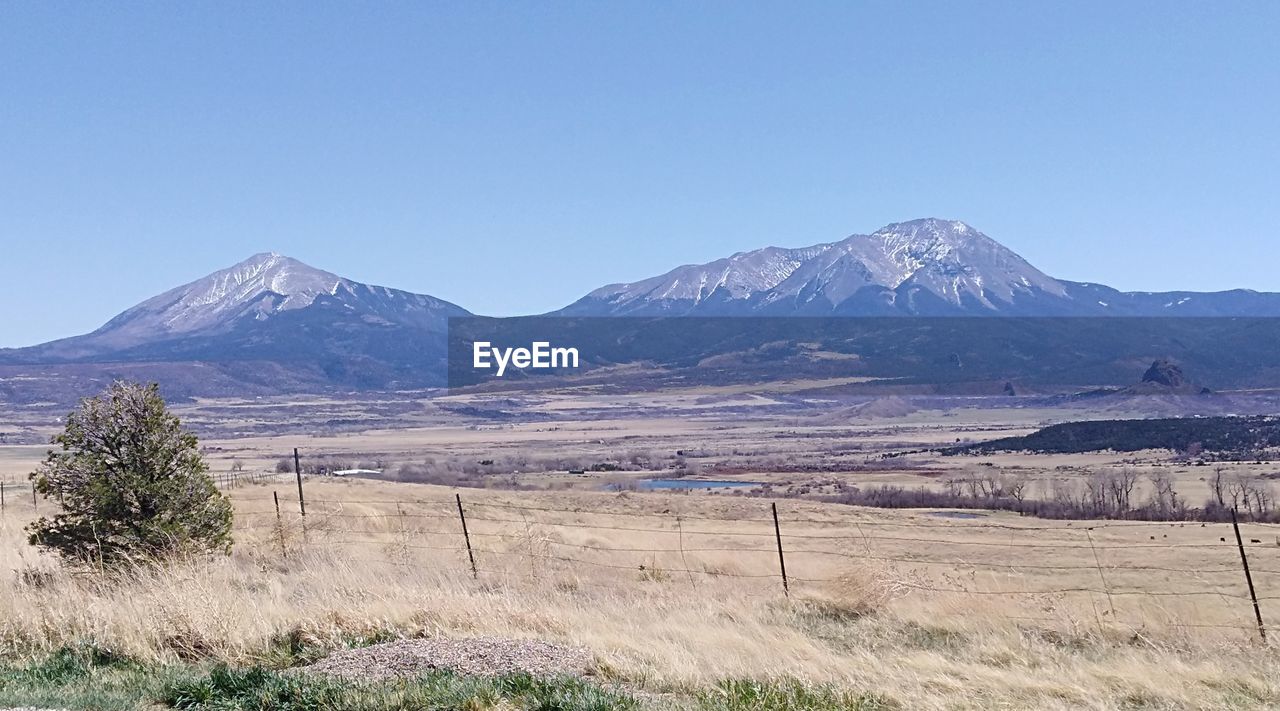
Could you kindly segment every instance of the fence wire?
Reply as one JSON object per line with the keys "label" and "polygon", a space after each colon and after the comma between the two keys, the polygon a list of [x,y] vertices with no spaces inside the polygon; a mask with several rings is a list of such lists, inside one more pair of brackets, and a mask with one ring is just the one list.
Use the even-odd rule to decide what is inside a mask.
{"label": "fence wire", "polygon": [[[916,575],[892,581],[897,589],[943,595],[1018,600],[1089,596],[1105,599],[1115,615],[1114,598],[1147,599],[1162,612],[1166,601],[1183,598],[1198,607],[1216,599],[1236,624],[1171,619],[1160,623],[1173,627],[1264,631],[1261,625],[1245,623],[1253,613],[1230,524],[1125,521],[1038,523],[900,521],[869,517],[859,510],[819,518],[782,512],[776,520],[764,505],[762,515],[741,516],[624,511],[466,500],[460,494],[454,498],[372,499],[306,498],[307,515],[302,517],[298,500],[281,498],[279,514],[271,500],[237,509],[238,530],[279,538],[282,554],[306,550],[382,549],[393,553],[383,558],[350,558],[407,567],[422,564],[404,558],[408,550],[456,554],[458,568],[470,574],[469,556],[475,558],[475,576],[500,577],[508,561],[561,566],[574,574],[588,568],[606,573],[605,581],[577,579],[575,585],[610,589],[608,574],[726,580],[777,587],[753,589],[752,594],[791,594],[797,586],[846,586],[861,565],[874,564],[940,569],[941,581]],[[1280,588],[1280,547],[1251,537],[1248,549],[1259,603],[1280,600],[1265,593]],[[1150,560],[1151,556],[1174,552],[1195,560],[1168,564]],[[1058,618],[1006,614],[1009,620],[1062,621]],[[286,543],[284,529],[305,532]],[[1046,537],[1033,540],[1017,539],[1018,533]],[[1171,528],[1184,540],[1166,540]],[[1081,576],[1096,577],[1093,583],[1079,584]],[[1076,576],[1076,583],[1058,580],[1061,576]]]}

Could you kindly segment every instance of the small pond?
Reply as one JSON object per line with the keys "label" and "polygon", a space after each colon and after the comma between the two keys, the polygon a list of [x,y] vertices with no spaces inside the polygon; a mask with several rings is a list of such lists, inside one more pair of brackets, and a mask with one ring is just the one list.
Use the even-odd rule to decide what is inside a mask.
{"label": "small pond", "polygon": [[987,517],[990,514],[967,511],[927,511],[924,515],[947,518],[958,519],[978,519]]}
{"label": "small pond", "polygon": [[[695,490],[728,488],[748,488],[760,486],[761,482],[697,479],[641,479],[634,482],[638,490]],[[610,488],[617,488],[615,485]]]}

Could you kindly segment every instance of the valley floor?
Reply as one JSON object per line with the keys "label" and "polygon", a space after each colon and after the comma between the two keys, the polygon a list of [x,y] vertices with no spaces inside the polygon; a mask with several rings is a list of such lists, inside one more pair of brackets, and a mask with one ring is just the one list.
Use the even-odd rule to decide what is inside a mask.
{"label": "valley floor", "polygon": [[[889,398],[860,404],[839,394],[848,383],[794,382],[751,388],[691,388],[622,396],[586,389],[540,394],[505,393],[372,403],[330,400],[195,403],[180,411],[201,436],[212,472],[236,504],[234,553],[120,575],[66,570],[28,545],[22,527],[57,508],[52,500],[33,501],[26,475],[38,465],[57,421],[49,411],[24,411],[21,443],[0,446],[0,705],[60,708],[534,709],[681,708],[696,711],[898,709],[1200,709],[1280,707],[1280,647],[1261,641],[1229,524],[1046,521],[1007,513],[869,509],[814,501],[850,487],[889,485],[939,489],[973,478],[1026,482],[1028,496],[1050,497],[1108,471],[1135,471],[1135,500],[1157,475],[1167,476],[1183,499],[1199,505],[1212,475],[1270,486],[1276,466],[1267,460],[1202,463],[1166,452],[939,457],[938,446],[1029,432],[1048,422],[1118,415],[958,400],[939,410],[924,401]],[[499,639],[587,650],[585,675],[528,677],[515,668],[489,679],[437,671],[404,682],[313,679],[296,671],[331,652],[398,640]],[[1280,613],[1280,527],[1246,523],[1241,528],[1264,621]],[[305,476],[305,519],[292,474],[273,473],[297,446],[308,472],[353,467],[382,470],[384,480]],[[767,489],[637,492],[640,479],[665,477],[765,482]]]}

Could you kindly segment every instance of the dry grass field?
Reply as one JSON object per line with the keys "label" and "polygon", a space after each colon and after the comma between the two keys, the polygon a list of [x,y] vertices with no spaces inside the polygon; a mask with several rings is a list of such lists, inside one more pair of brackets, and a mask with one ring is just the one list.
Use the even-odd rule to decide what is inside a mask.
{"label": "dry grass field", "polygon": [[[238,542],[232,555],[123,579],[64,572],[24,544],[20,528],[32,516],[31,500],[9,500],[0,527],[0,652],[27,655],[85,640],[146,660],[217,658],[245,664],[259,659],[284,638],[332,648],[396,636],[536,638],[584,646],[594,652],[601,677],[673,702],[723,678],[794,678],[878,694],[906,708],[1258,708],[1280,705],[1279,653],[1259,643],[1235,547],[1225,526],[1050,522],[1001,516],[964,520],[785,500],[779,509],[791,594],[783,596],[769,504],[751,497],[584,492],[505,492],[356,480],[308,479],[305,526],[289,477],[275,482],[234,487]],[[1264,607],[1280,605],[1280,556],[1275,527],[1248,526],[1249,550]],[[454,495],[462,496],[478,572],[471,574]],[[273,492],[281,497],[282,515],[276,519]]]}

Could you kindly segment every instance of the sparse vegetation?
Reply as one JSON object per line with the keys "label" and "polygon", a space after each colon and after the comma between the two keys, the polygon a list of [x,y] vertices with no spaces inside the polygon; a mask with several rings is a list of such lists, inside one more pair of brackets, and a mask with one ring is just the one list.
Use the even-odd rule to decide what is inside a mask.
{"label": "sparse vegetation", "polygon": [[[1274,489],[1269,481],[1238,475],[1224,476],[1222,468],[1216,468],[1209,482],[1210,495],[1200,507],[1191,506],[1176,490],[1173,479],[1167,471],[1154,468],[1143,477],[1130,468],[1100,470],[1082,477],[1052,479],[1048,498],[1028,497],[1026,477],[993,473],[948,479],[943,490],[920,487],[913,488],[891,485],[863,487],[838,485],[838,493],[814,497],[827,502],[881,508],[941,508],[1007,511],[1046,519],[1227,522],[1231,520],[1233,509],[1239,510],[1239,519],[1263,523],[1280,523],[1280,510]],[[1146,498],[1139,501],[1135,492],[1140,482],[1145,484]]]}
{"label": "sparse vegetation", "polygon": [[394,478],[400,481],[472,488],[485,486],[491,483],[505,484],[506,488],[522,488],[521,483],[508,477],[523,474],[586,472],[598,473],[652,471],[667,471],[673,476],[685,475],[688,470],[683,461],[673,453],[633,450],[618,458],[581,456],[577,457],[532,455],[520,453],[481,459],[458,456],[427,456],[420,461],[401,464],[394,471]]}

